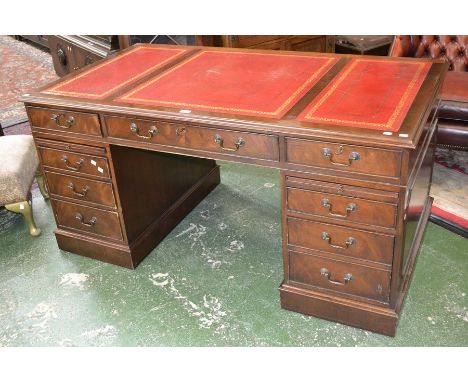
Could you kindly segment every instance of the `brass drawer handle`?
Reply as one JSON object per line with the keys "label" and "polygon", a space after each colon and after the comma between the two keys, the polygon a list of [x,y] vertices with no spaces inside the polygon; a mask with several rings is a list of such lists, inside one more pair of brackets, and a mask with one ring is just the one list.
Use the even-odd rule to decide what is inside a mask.
{"label": "brass drawer handle", "polygon": [[329,200],[325,198],[321,200],[321,205],[329,210],[329,215],[336,217],[344,217],[342,218],[348,217],[350,213],[355,211],[357,210],[357,206],[355,203],[351,203],[347,205],[345,214],[334,213],[332,210],[332,204]]}
{"label": "brass drawer handle", "polygon": [[326,268],[321,268],[320,270],[320,274],[326,278],[330,283],[337,285],[345,285],[350,282],[353,278],[352,274],[348,273],[347,272],[344,276],[343,282],[338,281],[334,280],[331,279],[331,275],[330,271]]}
{"label": "brass drawer handle", "polygon": [[321,236],[323,240],[327,242],[330,246],[334,248],[345,249],[350,248],[348,247],[356,243],[356,239],[355,239],[352,237],[348,237],[348,238],[345,243],[345,246],[342,246],[334,244],[331,243],[331,238],[330,234],[326,232],[322,232]]}
{"label": "brass drawer handle", "polygon": [[[329,159],[330,163],[337,166],[342,166],[347,167],[352,165],[353,161],[358,161],[360,158],[360,154],[357,152],[352,152],[348,157],[348,163],[343,163],[335,162],[333,159],[333,154],[331,149],[327,148],[322,148],[322,154],[325,158]],[[338,150],[335,153],[335,155],[341,155],[343,151],[343,147],[341,145]]]}
{"label": "brass drawer handle", "polygon": [[75,215],[75,218],[80,221],[81,224],[88,227],[94,227],[97,222],[97,218],[96,217],[92,217],[88,223],[84,222],[84,220],[83,215],[77,212]]}
{"label": "brass drawer handle", "polygon": [[180,136],[186,132],[186,128],[184,127],[178,127],[176,130],[176,135],[179,136]]}
{"label": "brass drawer handle", "polygon": [[79,171],[82,165],[84,164],[84,160],[80,158],[75,164],[76,167],[72,166],[68,159],[68,158],[65,154],[62,158],[62,160],[65,164],[66,168],[67,168],[73,171]]}
{"label": "brass drawer handle", "polygon": [[152,136],[159,134],[159,132],[156,126],[151,126],[149,130],[148,131],[148,135],[142,135],[139,133],[139,129],[136,123],[131,123],[130,128],[130,130],[140,138],[148,140],[152,138],[154,137]]}
{"label": "brass drawer handle", "polygon": [[220,135],[216,134],[214,137],[214,142],[219,145],[222,149],[226,151],[235,152],[239,150],[239,148],[245,145],[245,143],[244,139],[240,137],[236,140],[235,144],[235,148],[232,148],[224,147],[224,141],[222,137]]}
{"label": "brass drawer handle", "polygon": [[63,114],[52,114],[50,119],[56,123],[58,127],[66,129],[70,128],[75,122],[75,120],[73,116],[71,116],[65,121],[66,125],[61,125],[60,123],[60,119],[64,118],[66,116]]}
{"label": "brass drawer handle", "polygon": [[68,187],[72,192],[75,195],[79,197],[83,197],[83,199],[90,190],[91,190],[89,186],[86,185],[81,191],[82,192],[78,192],[75,190],[75,186],[71,181],[68,186]]}

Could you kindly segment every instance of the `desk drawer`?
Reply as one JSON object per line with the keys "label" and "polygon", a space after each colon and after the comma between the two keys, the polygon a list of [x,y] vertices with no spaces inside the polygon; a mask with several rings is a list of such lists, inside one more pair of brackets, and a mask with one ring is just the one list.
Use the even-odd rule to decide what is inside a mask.
{"label": "desk drawer", "polygon": [[84,113],[55,109],[31,108],[28,109],[32,127],[39,127],[66,132],[70,132],[88,135],[102,136],[99,119],[97,114]]}
{"label": "desk drawer", "polygon": [[191,127],[187,128],[185,140],[186,147],[194,149],[221,153],[226,154],[231,154],[237,156],[262,159],[266,160],[279,161],[279,150],[278,137],[273,135],[239,132],[230,130],[206,128]]}
{"label": "desk drawer", "polygon": [[105,122],[107,130],[107,134],[109,137],[129,140],[140,142],[174,146],[180,145],[181,141],[181,130],[177,130],[177,126],[171,123],[157,121],[153,121],[116,117],[105,117]]}
{"label": "desk drawer", "polygon": [[385,203],[359,198],[350,197],[317,191],[307,190],[291,187],[286,187],[286,200],[288,210],[308,214],[338,219],[353,222],[386,227],[394,227],[396,223],[396,218],[397,208],[396,204]]}
{"label": "desk drawer", "polygon": [[394,245],[394,236],[381,234],[334,225],[311,221],[293,218],[288,218],[288,244],[311,249],[379,262],[387,264],[392,264],[393,251]]}
{"label": "desk drawer", "polygon": [[110,178],[108,163],[106,158],[76,153],[64,150],[60,150],[39,146],[39,151],[42,161],[43,166],[73,172],[79,174],[84,174],[93,175],[102,178]]}
{"label": "desk drawer", "polygon": [[78,201],[84,201],[98,204],[109,207],[115,207],[116,205],[113,191],[111,183],[82,178],[46,171],[45,173],[50,194],[74,199]]}
{"label": "desk drawer", "polygon": [[390,283],[390,272],[385,270],[374,268],[312,255],[308,255],[294,252],[289,252],[289,277],[291,281],[314,286],[347,294],[354,295],[387,303],[389,301]]}
{"label": "desk drawer", "polygon": [[335,143],[308,140],[292,138],[287,138],[287,161],[292,164],[327,168],[345,171],[384,176],[391,177],[397,177],[400,175],[401,162],[401,152],[392,150],[379,149],[352,145],[342,145]]}
{"label": "desk drawer", "polygon": [[107,211],[95,208],[88,207],[78,204],[54,200],[53,201],[56,217],[57,225],[62,227],[69,228],[89,233],[100,236],[117,240],[123,240],[119,216],[117,212],[111,211]]}
{"label": "desk drawer", "polygon": [[239,132],[231,130],[218,129],[172,123],[114,117],[105,117],[108,136],[113,138],[128,139],[134,141],[164,145],[197,150],[229,154],[237,156],[277,161],[279,160],[279,150],[278,137],[273,135]]}

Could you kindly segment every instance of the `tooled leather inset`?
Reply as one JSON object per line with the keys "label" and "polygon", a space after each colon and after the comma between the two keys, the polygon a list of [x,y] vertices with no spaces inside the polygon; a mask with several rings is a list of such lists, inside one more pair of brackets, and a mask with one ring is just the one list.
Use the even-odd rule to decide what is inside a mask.
{"label": "tooled leather inset", "polygon": [[299,116],[298,120],[308,122],[315,122],[380,130],[398,131],[431,65],[431,62],[404,62],[400,61],[388,62],[365,59],[352,59],[342,70],[328,86],[313,100]]}
{"label": "tooled leather inset", "polygon": [[295,54],[290,56],[274,53],[219,51],[202,51],[138,86],[124,95],[118,97],[113,101],[168,107],[231,113],[274,118],[281,118],[339,59],[334,57],[319,57]]}
{"label": "tooled leather inset", "polygon": [[66,81],[62,81],[55,85],[42,91],[44,93],[75,97],[81,97],[93,99],[101,99],[159,68],[181,55],[185,53],[188,49],[184,48],[179,48],[175,49],[152,46],[142,46],[131,50],[85,71],[81,74],[73,77]]}

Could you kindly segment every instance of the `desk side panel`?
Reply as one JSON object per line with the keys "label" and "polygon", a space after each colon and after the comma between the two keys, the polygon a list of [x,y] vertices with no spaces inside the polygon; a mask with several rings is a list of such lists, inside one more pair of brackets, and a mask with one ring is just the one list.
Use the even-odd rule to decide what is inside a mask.
{"label": "desk side panel", "polygon": [[217,167],[215,161],[206,159],[190,157],[111,145],[110,149],[115,175],[116,182],[119,192],[123,218],[129,244],[136,240],[140,234],[156,220],[160,218],[170,207],[201,179]]}

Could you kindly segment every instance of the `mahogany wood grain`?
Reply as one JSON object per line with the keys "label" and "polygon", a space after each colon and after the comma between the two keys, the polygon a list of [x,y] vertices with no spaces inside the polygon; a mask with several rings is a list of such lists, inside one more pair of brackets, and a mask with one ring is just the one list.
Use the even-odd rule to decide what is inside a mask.
{"label": "mahogany wood grain", "polygon": [[[106,122],[107,132],[109,137],[128,139],[145,143],[158,143],[156,144],[199,150],[210,152],[215,152],[244,157],[278,161],[279,157],[278,138],[273,135],[247,133],[221,129],[205,128],[196,126],[170,123],[158,121],[145,121],[133,119],[119,118],[115,118],[107,117]],[[137,133],[131,130],[131,126],[138,128]],[[220,143],[215,142],[215,137],[219,137]],[[149,133],[151,129],[154,129],[155,133]],[[243,144],[238,146],[239,139]]]}
{"label": "mahogany wood grain", "polygon": [[435,134],[424,155],[418,165],[418,169],[411,188],[411,192],[408,193],[407,204],[405,207],[406,215],[404,218],[404,225],[403,246],[400,270],[399,273],[403,278],[408,272],[408,266],[415,237],[418,233],[418,225],[421,224],[421,218],[430,201],[429,194],[433,168],[433,161],[435,149]]}
{"label": "mahogany wood grain", "polygon": [[40,132],[38,136],[38,132],[33,132],[33,136],[35,136],[35,142],[37,146],[54,149],[69,151],[102,157],[106,157],[106,150],[100,142],[96,140],[89,141],[89,140],[82,141],[81,139],[77,139],[75,136],[71,137],[66,135],[62,136],[56,133],[52,134]]}
{"label": "mahogany wood grain", "polygon": [[47,171],[45,172],[49,193],[54,197],[61,197],[73,199],[77,202],[81,202],[97,204],[102,206],[114,208],[116,207],[115,199],[111,183],[73,176],[54,172]]}
{"label": "mahogany wood grain", "polygon": [[220,176],[219,167],[215,166],[194,184],[171,206],[140,235],[131,246],[133,263],[135,267],[140,261],[144,259],[147,255],[178,223],[220,183]]}
{"label": "mahogany wood grain", "polygon": [[59,227],[55,231],[55,236],[57,241],[58,247],[64,251],[74,253],[78,253],[82,256],[84,256],[120,266],[132,269],[135,267],[132,258],[130,249],[126,244],[111,242],[107,240],[105,241],[85,233],[80,233],[67,229],[63,229]]}
{"label": "mahogany wood grain", "polygon": [[53,204],[58,226],[60,227],[69,228],[94,235],[95,235],[120,241],[123,239],[119,217],[117,212],[88,207],[83,205],[52,199]]}
{"label": "mahogany wood grain", "polygon": [[[137,239],[139,235],[170,208],[182,197],[184,193],[214,169],[216,165],[215,161],[198,158],[193,158],[124,147],[111,146],[111,154],[115,171],[115,178],[119,193],[120,201],[122,208],[122,214],[129,244]],[[131,183],[132,187],[128,187]]]}
{"label": "mahogany wood grain", "polygon": [[[301,139],[287,138],[287,162],[293,163],[334,169],[349,172],[354,172],[393,177],[397,177],[400,173],[401,153],[397,151],[377,149],[367,147],[351,145],[343,145],[329,142],[311,141]],[[323,149],[330,150],[330,158],[323,156]],[[359,154],[359,159],[353,160],[349,159],[353,153]]]}
{"label": "mahogany wood grain", "polygon": [[395,336],[396,332],[396,326],[399,315],[393,309],[389,308],[379,307],[372,303],[365,303],[344,297],[340,298],[336,296],[332,296],[324,291],[322,292],[292,286],[283,284],[280,289],[281,303],[282,308],[305,314],[317,316],[333,321],[338,322],[389,336]]}
{"label": "mahogany wood grain", "polygon": [[37,127],[82,134],[101,136],[100,124],[97,114],[83,113],[72,112],[60,109],[29,108],[29,111],[31,124],[32,128]]}
{"label": "mahogany wood grain", "polygon": [[295,211],[306,214],[323,216],[341,220],[387,227],[394,227],[396,223],[396,215],[397,205],[358,198],[349,197],[333,194],[304,190],[297,188],[287,187],[287,204],[290,211]]}
{"label": "mahogany wood grain", "polygon": [[373,268],[323,257],[305,254],[297,252],[289,252],[290,261],[289,270],[291,281],[331,290],[350,295],[355,295],[384,302],[388,302],[390,289],[390,272],[383,270]]}
{"label": "mahogany wood grain", "polygon": [[58,150],[39,146],[39,152],[42,159],[42,165],[47,168],[63,170],[69,173],[82,174],[86,174],[101,178],[109,178],[110,176],[107,159],[100,157],[71,152],[72,151]]}
{"label": "mahogany wood grain", "polygon": [[399,188],[394,186],[386,188],[384,184],[374,182],[366,184],[362,181],[357,184],[353,179],[341,177],[338,179],[334,179],[329,176],[322,178],[316,178],[312,179],[300,177],[303,174],[298,174],[287,172],[285,181],[287,187],[298,188],[300,189],[333,194],[353,198],[359,198],[371,201],[383,202],[393,204],[397,204],[399,200],[398,192]]}
{"label": "mahogany wood grain", "polygon": [[131,245],[115,242],[92,236],[86,233],[67,229],[60,227],[55,230],[55,234],[59,248],[66,251],[132,269],[136,267],[161,240],[220,182],[219,168],[215,167],[204,177],[189,189],[170,207],[144,231]]}
{"label": "mahogany wood grain", "polygon": [[[394,237],[389,235],[378,234],[370,231],[358,230],[340,226],[293,218],[287,218],[289,244],[292,245],[327,252],[332,254],[335,253],[345,256],[370,260],[387,264],[392,264]],[[324,238],[325,234],[328,235],[328,239]]]}

